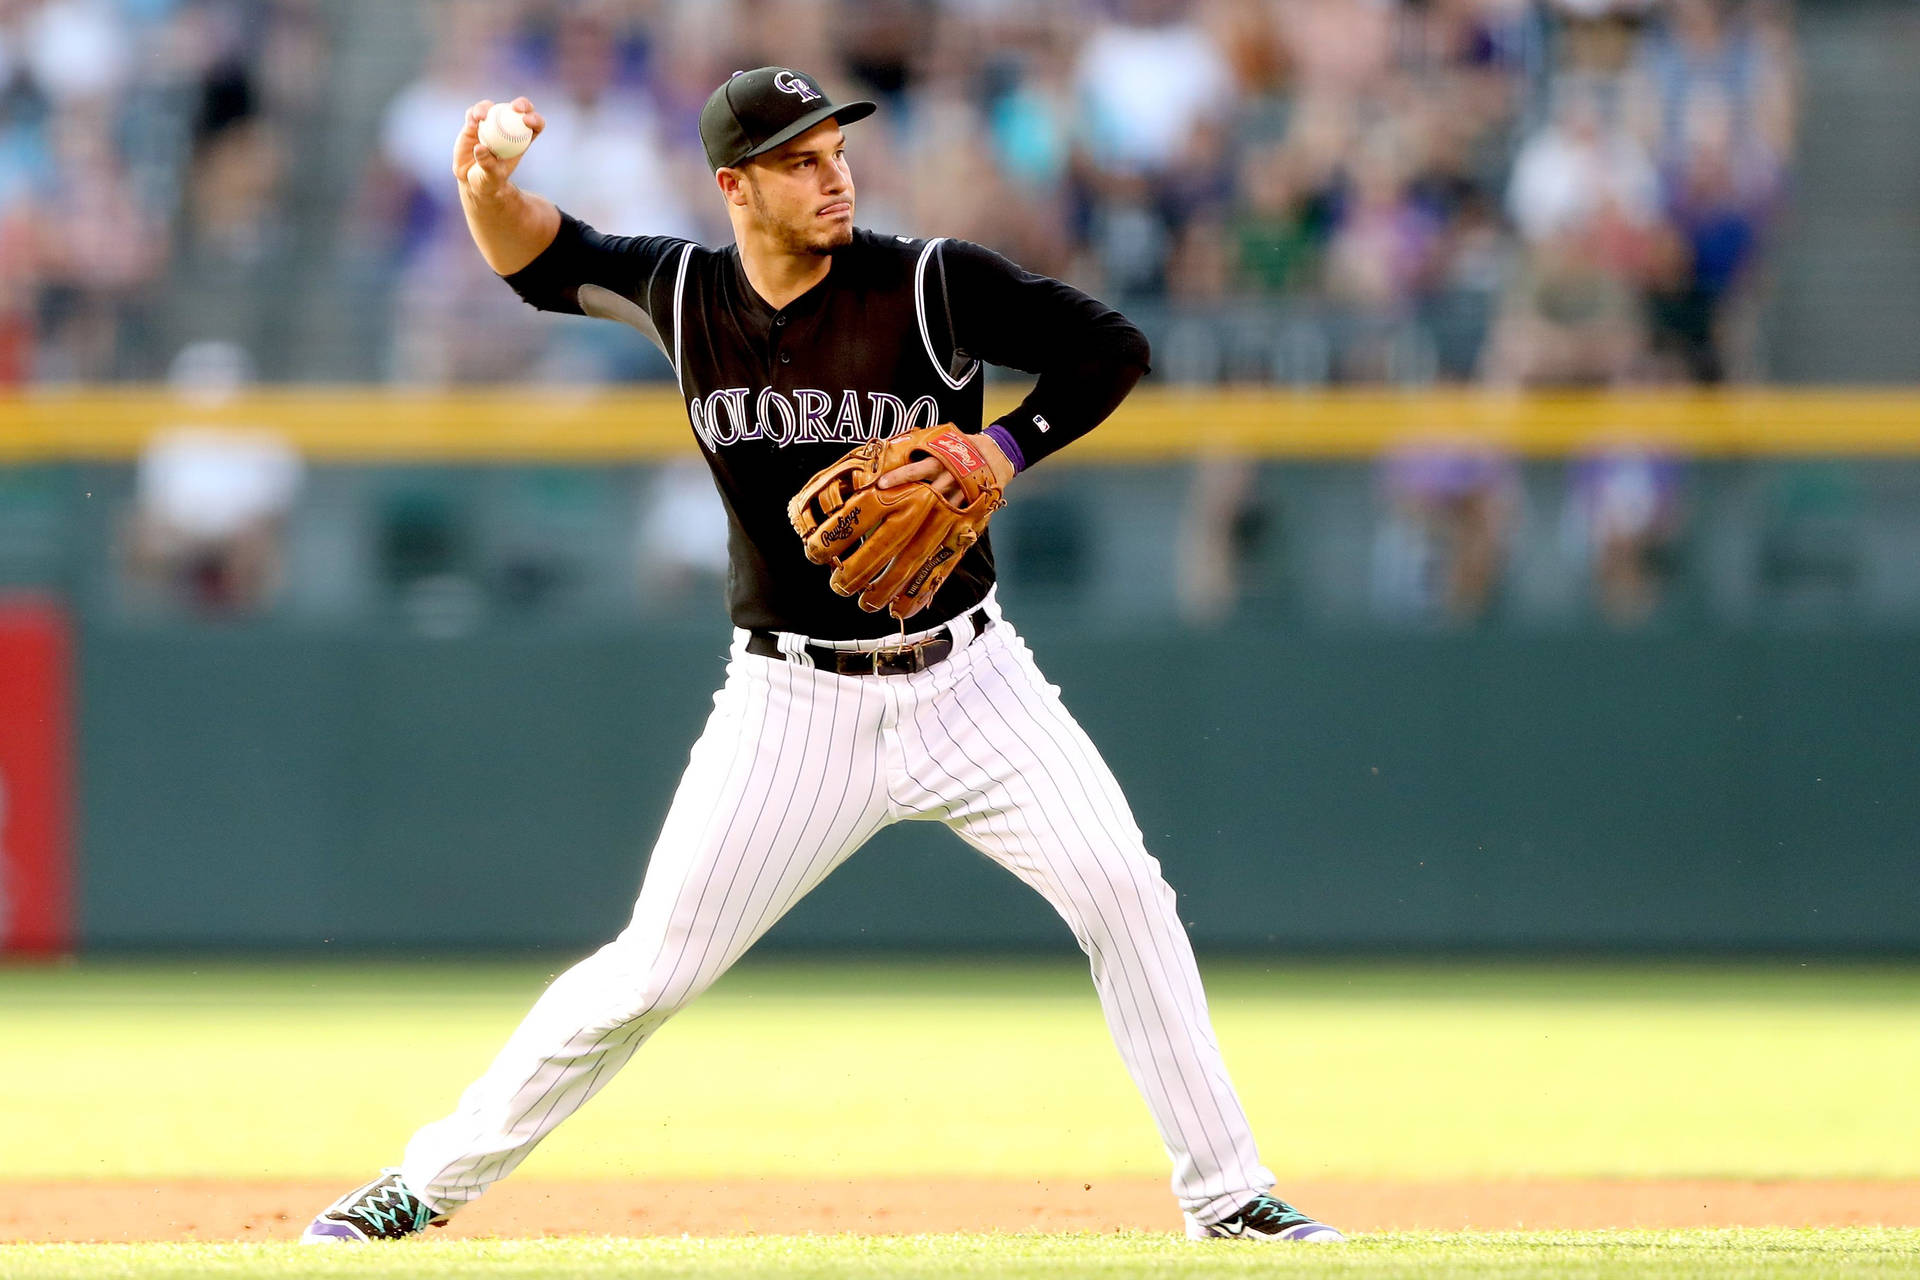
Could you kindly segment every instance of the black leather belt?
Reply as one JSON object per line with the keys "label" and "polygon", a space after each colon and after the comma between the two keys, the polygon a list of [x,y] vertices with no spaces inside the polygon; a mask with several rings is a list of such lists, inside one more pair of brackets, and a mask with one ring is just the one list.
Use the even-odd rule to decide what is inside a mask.
{"label": "black leather belt", "polygon": [[[917,673],[946,660],[955,649],[955,639],[950,627],[943,627],[932,635],[900,645],[888,645],[872,650],[842,650],[809,644],[803,650],[816,668],[844,675],[900,675]],[[775,633],[762,630],[752,630],[746,647],[748,653],[786,660]],[[992,619],[983,606],[967,616],[976,637],[992,626]]]}

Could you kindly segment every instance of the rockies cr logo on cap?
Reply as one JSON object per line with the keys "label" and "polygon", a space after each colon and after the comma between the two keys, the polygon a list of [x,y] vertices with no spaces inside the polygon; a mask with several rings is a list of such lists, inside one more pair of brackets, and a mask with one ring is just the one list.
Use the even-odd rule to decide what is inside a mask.
{"label": "rockies cr logo on cap", "polygon": [[792,72],[783,70],[774,76],[772,82],[774,87],[783,92],[798,95],[803,103],[814,101],[822,96],[820,92]]}
{"label": "rockies cr logo on cap", "polygon": [[737,73],[713,91],[701,112],[699,131],[709,163],[715,170],[736,165],[783,144],[831,117],[843,126],[871,115],[876,106],[868,100],[835,105],[815,78],[790,68],[770,66]]}

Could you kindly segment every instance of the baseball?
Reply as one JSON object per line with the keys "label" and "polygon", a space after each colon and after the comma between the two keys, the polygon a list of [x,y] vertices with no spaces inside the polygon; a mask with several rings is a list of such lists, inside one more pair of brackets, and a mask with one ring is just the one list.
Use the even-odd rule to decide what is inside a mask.
{"label": "baseball", "polygon": [[512,159],[522,154],[531,143],[533,135],[522,116],[508,102],[496,102],[478,127],[478,141],[502,159]]}

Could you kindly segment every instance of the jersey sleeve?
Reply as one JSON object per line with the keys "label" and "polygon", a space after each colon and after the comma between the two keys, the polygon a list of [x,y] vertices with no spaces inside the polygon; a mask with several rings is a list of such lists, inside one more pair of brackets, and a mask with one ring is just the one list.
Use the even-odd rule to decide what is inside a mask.
{"label": "jersey sleeve", "polygon": [[630,237],[605,235],[562,211],[560,228],[553,242],[527,266],[503,279],[529,304],[542,310],[612,319],[634,326],[669,354],[671,337],[664,327],[671,322],[679,272],[693,242],[672,236]]}
{"label": "jersey sleeve", "polygon": [[1144,334],[1120,313],[1066,283],[1025,270],[994,251],[967,241],[944,241],[935,247],[937,297],[928,299],[928,308],[941,307],[957,361],[974,359],[1039,375],[1034,388],[1019,406],[985,428],[1006,450],[1017,468],[1024,469],[1083,435],[1108,417],[1150,367],[1150,349]]}

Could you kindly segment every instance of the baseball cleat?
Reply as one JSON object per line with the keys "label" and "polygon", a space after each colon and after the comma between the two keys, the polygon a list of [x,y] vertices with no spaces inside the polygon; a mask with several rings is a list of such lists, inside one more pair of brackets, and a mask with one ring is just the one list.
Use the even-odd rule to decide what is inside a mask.
{"label": "baseball cleat", "polygon": [[1187,1216],[1187,1232],[1189,1239],[1243,1239],[1268,1242],[1337,1243],[1347,1238],[1336,1229],[1314,1219],[1275,1197],[1262,1194],[1220,1222],[1204,1225]]}
{"label": "baseball cleat", "polygon": [[383,1169],[381,1176],[341,1197],[313,1220],[299,1238],[302,1244],[359,1244],[417,1234],[430,1226],[445,1226],[449,1218],[437,1213],[405,1186],[397,1169]]}

